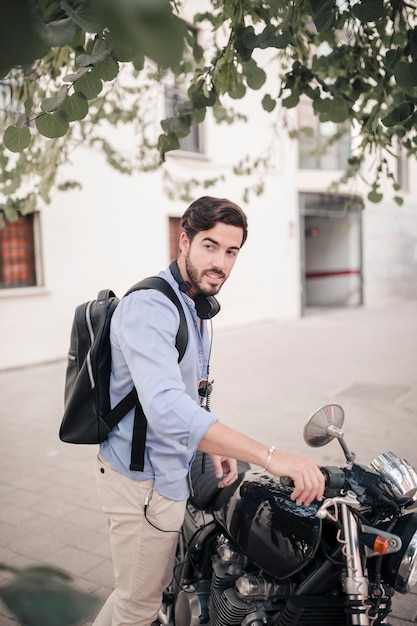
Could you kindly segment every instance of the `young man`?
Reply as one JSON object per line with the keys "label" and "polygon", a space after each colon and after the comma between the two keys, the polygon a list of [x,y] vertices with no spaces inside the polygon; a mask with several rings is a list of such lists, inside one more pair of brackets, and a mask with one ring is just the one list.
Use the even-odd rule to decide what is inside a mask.
{"label": "young man", "polygon": [[133,412],[124,417],[101,446],[97,463],[97,486],[103,508],[110,521],[110,533],[115,579],[115,589],[94,622],[94,626],[150,626],[157,616],[163,591],[171,581],[178,533],[182,525],[189,488],[190,465],[197,449],[212,455],[219,488],[232,484],[237,478],[236,459],[261,466],[276,476],[290,476],[295,484],[293,499],[307,505],[323,496],[324,480],[317,464],[310,459],[276,451],[221,424],[217,417],[202,407],[198,392],[198,383],[208,377],[210,342],[206,321],[198,316],[199,303],[210,306],[210,297],[218,293],[230,274],[247,236],[247,220],[240,207],[226,199],[203,197],[191,204],[183,215],[177,263],[160,274],[175,290],[184,309],[188,330],[187,350],[179,364],[175,343],[179,322],[178,310],[168,298],[156,290],[137,291],[122,299],[113,316],[111,330],[112,359],[111,398],[114,405],[135,385],[148,422],[144,472],[130,471]]}

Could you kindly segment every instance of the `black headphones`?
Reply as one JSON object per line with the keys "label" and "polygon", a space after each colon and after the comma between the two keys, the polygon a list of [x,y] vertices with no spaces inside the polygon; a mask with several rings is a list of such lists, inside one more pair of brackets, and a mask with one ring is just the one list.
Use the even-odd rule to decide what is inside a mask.
{"label": "black headphones", "polygon": [[[216,315],[220,310],[220,304],[214,296],[208,296],[201,294],[194,299],[197,314],[200,319],[210,319]],[[183,278],[179,270],[176,259],[170,264],[169,268],[173,276],[177,282],[181,291],[185,293],[191,289],[191,285],[186,281]]]}

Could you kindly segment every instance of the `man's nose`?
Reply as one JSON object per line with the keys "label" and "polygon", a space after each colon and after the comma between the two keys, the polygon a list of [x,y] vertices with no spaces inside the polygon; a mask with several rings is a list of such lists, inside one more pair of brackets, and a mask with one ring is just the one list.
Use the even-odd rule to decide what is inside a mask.
{"label": "man's nose", "polygon": [[213,260],[213,268],[216,269],[223,271],[226,265],[226,255],[222,251],[218,251],[215,256]]}

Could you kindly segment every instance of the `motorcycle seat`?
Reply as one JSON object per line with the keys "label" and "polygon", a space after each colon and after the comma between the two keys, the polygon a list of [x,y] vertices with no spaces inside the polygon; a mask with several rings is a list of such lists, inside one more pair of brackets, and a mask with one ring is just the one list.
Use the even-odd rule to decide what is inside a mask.
{"label": "motorcycle seat", "polygon": [[240,483],[245,472],[250,469],[250,464],[238,461],[238,478],[231,486],[224,488],[218,488],[219,479],[215,476],[213,463],[210,456],[205,453],[198,451],[192,464],[190,473],[191,479],[192,492],[189,498],[192,505],[199,510],[205,510],[214,511],[220,509],[223,504],[228,501]]}

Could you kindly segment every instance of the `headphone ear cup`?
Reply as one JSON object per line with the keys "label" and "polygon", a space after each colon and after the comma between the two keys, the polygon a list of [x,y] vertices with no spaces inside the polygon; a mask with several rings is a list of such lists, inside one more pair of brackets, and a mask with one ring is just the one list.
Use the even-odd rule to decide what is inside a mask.
{"label": "headphone ear cup", "polygon": [[[200,319],[210,319],[216,315],[220,310],[220,304],[214,296],[206,296],[202,294],[195,298],[195,306],[197,314]],[[179,289],[185,293],[191,289],[191,285],[183,279],[178,267],[176,259],[169,266],[173,276],[179,285]]]}
{"label": "headphone ear cup", "polygon": [[197,314],[200,319],[210,319],[214,317],[220,310],[220,304],[216,298],[213,296],[198,295],[195,299],[195,305]]}

